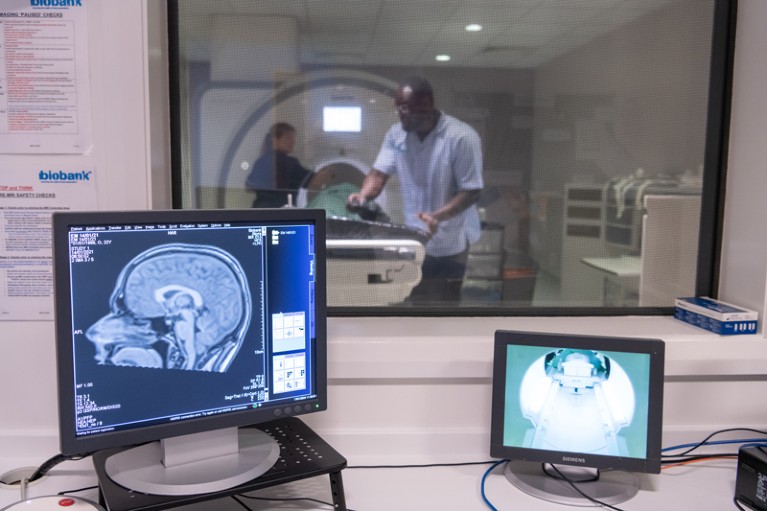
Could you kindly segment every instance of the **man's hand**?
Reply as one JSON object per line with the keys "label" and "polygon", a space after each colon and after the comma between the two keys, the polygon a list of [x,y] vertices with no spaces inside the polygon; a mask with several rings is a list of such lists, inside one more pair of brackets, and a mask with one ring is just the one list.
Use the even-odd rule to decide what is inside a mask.
{"label": "man's hand", "polygon": [[438,228],[439,221],[435,217],[428,213],[424,212],[419,212],[417,216],[422,221],[426,224],[428,230],[432,235],[436,233]]}
{"label": "man's hand", "polygon": [[361,193],[357,192],[358,193],[353,193],[348,196],[347,201],[347,205],[352,208],[358,208],[364,205],[366,201],[366,197]]}
{"label": "man's hand", "polygon": [[439,223],[455,216],[474,204],[480,198],[481,190],[478,189],[474,190],[464,190],[459,192],[455,195],[443,206],[436,211],[428,212],[418,212],[417,217],[425,223],[430,233],[433,235],[437,232]]}
{"label": "man's hand", "polygon": [[351,208],[358,208],[363,206],[368,200],[373,200],[380,195],[389,177],[388,175],[372,167],[366,176],[362,184],[359,192],[350,194],[347,198],[347,205]]}

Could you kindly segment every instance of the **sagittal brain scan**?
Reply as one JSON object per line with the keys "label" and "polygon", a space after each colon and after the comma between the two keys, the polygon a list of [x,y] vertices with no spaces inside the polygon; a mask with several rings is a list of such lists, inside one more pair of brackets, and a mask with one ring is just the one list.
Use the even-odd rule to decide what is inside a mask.
{"label": "sagittal brain scan", "polygon": [[251,318],[252,304],[245,274],[238,261],[227,252],[213,246],[186,244],[165,244],[142,252],[130,261],[119,274],[109,301],[109,313],[90,326],[84,334],[95,348],[97,362],[101,364],[218,372],[226,372],[241,346]]}
{"label": "sagittal brain scan", "polygon": [[624,439],[618,432],[632,423],[635,407],[635,395],[631,381],[622,367],[609,357],[597,351],[574,349],[559,349],[550,352],[534,361],[527,370],[522,381],[519,400],[522,415],[529,421],[530,426],[525,435],[523,446],[540,449],[573,451],[609,455],[627,456],[628,450]]}

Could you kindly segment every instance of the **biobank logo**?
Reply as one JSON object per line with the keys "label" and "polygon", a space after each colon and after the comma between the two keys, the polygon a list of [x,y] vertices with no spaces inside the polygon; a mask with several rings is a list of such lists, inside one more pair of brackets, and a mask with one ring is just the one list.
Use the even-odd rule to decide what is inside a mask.
{"label": "biobank logo", "polygon": [[40,170],[38,176],[40,182],[51,183],[72,183],[77,182],[90,181],[92,171],[68,172],[60,170],[56,171],[46,170]]}
{"label": "biobank logo", "polygon": [[82,7],[82,0],[30,0],[30,5],[33,7]]}

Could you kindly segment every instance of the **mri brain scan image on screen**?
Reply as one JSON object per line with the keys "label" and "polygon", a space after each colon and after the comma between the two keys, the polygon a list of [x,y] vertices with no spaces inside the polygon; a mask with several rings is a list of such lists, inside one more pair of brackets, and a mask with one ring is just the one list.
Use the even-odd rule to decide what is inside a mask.
{"label": "mri brain scan image on screen", "polygon": [[212,246],[185,244],[166,244],[145,251],[133,258],[122,270],[117,278],[109,303],[110,312],[87,329],[86,336],[95,346],[97,361],[102,364],[201,371],[226,372],[241,346],[251,318],[252,302],[245,274],[239,262],[226,251]]}
{"label": "mri brain scan image on screen", "polygon": [[624,456],[629,453],[625,440],[618,432],[632,423],[635,407],[635,396],[632,384],[625,370],[611,358],[597,351],[574,349],[558,349],[550,352],[536,360],[527,370],[522,381],[520,392],[520,404],[522,415],[531,422],[523,443],[527,447],[550,450],[564,450],[607,455]]}

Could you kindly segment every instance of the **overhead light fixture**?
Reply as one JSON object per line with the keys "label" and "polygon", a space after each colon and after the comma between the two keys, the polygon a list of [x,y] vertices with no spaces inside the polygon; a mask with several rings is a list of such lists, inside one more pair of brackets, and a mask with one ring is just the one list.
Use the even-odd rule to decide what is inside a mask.
{"label": "overhead light fixture", "polygon": [[482,30],[483,29],[482,25],[476,23],[472,23],[465,26],[465,30],[471,32],[477,32]]}
{"label": "overhead light fixture", "polygon": [[448,55],[445,54],[435,55],[435,60],[439,61],[440,62],[446,62],[450,60],[452,58]]}

